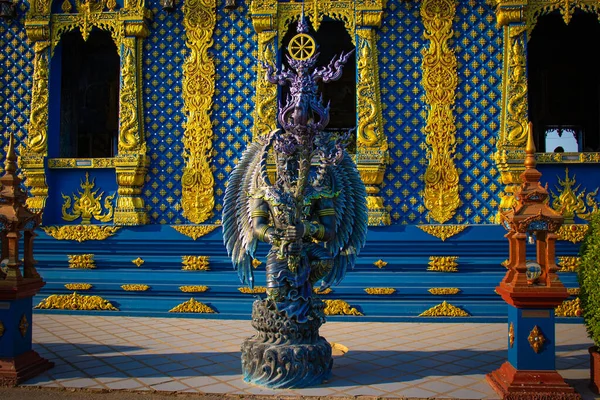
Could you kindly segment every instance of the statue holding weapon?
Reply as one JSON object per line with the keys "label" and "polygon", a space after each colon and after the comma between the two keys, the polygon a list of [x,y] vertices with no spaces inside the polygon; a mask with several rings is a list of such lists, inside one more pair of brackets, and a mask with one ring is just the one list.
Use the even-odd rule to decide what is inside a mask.
{"label": "statue holding weapon", "polygon": [[[325,322],[323,301],[313,297],[313,286],[320,280],[322,289],[340,282],[348,268],[353,266],[359,251],[364,245],[367,229],[366,192],[355,165],[345,149],[348,133],[342,137],[323,131],[329,121],[329,105],[325,106],[318,94],[318,81],[328,82],[339,79],[350,53],[334,58],[328,66],[315,69],[316,46],[302,18],[299,23],[298,33],[290,43],[289,69],[277,70],[266,64],[266,79],[274,84],[290,85],[290,93],[284,106],[279,107],[278,120],[281,128],[259,138],[249,145],[229,179],[224,199],[223,220],[224,241],[241,281],[251,287],[254,283],[252,262],[259,240],[272,245],[266,261],[267,298],[253,302],[253,325],[258,332],[242,344],[242,363],[244,379],[249,382],[273,388],[305,387],[318,384],[329,378],[332,366],[331,348],[328,342],[318,334],[319,327]],[[268,153],[273,152],[276,163],[276,180],[271,182],[266,171]],[[312,43],[312,51],[293,52],[294,48],[309,49]]]}

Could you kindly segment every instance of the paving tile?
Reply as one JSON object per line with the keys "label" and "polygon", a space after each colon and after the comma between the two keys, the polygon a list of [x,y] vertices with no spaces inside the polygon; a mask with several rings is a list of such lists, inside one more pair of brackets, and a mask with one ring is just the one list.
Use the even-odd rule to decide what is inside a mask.
{"label": "paving tile", "polygon": [[399,392],[404,397],[429,398],[437,395],[437,393],[432,391],[427,390],[420,387],[413,387],[415,386],[404,389]]}
{"label": "paving tile", "polygon": [[120,380],[108,382],[103,382],[104,385],[111,389],[136,389],[141,387],[145,385],[135,379],[123,379],[125,380]]}
{"label": "paving tile", "polygon": [[178,381],[174,380],[171,381],[150,386],[153,390],[160,391],[171,391],[173,392],[185,390],[189,389],[190,387]]}
{"label": "paving tile", "polygon": [[179,381],[191,387],[198,388],[205,386],[212,385],[217,383],[221,383],[217,379],[210,376],[196,376],[198,377],[193,377],[189,378],[179,379]]}
{"label": "paving tile", "polygon": [[67,381],[63,381],[62,384],[64,387],[75,388],[88,388],[92,386],[97,386],[99,382],[94,379],[88,378],[79,378],[81,379],[76,379]]}
{"label": "paving tile", "polygon": [[462,399],[483,399],[489,396],[481,392],[472,390],[465,388],[461,388],[463,389],[458,389],[458,390],[447,393],[448,396],[450,396]]}
{"label": "paving tile", "polygon": [[174,378],[166,376],[158,376],[154,377],[144,377],[136,378],[136,380],[142,383],[147,386],[150,386],[159,384],[173,381],[175,379]]}

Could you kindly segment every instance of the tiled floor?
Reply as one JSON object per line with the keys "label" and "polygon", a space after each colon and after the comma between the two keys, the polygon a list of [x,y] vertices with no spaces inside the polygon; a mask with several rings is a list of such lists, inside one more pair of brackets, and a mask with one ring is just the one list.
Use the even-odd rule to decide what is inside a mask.
{"label": "tiled floor", "polygon": [[[341,343],[349,348],[349,353],[335,358],[332,380],[317,388],[275,391],[249,385],[241,380],[240,343],[254,333],[249,321],[164,318],[142,318],[57,315],[34,315],[34,349],[57,364],[52,370],[27,382],[26,385],[50,387],[174,391],[204,393],[340,396],[367,395],[389,397],[424,397],[475,399],[494,399],[498,397],[485,380],[485,374],[497,368],[506,358],[506,325],[500,324],[374,323],[330,322],[322,326],[321,333],[331,342]],[[591,344],[582,325],[557,325],[557,369],[587,399],[597,399],[587,388],[589,373],[588,348]]]}

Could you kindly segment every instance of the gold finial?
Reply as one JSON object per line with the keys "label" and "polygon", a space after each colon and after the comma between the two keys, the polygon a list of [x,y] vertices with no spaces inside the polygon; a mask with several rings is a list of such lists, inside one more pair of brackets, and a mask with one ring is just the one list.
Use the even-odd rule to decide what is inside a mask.
{"label": "gold finial", "polygon": [[536,167],[535,155],[535,151],[536,151],[534,142],[533,137],[533,126],[532,122],[529,122],[528,129],[528,135],[526,147],[525,152],[526,150],[525,166],[527,169]]}
{"label": "gold finial", "polygon": [[16,161],[17,159],[14,147],[14,135],[11,131],[9,138],[9,146],[5,162],[5,172],[9,172],[12,173],[16,172],[17,168],[16,167]]}

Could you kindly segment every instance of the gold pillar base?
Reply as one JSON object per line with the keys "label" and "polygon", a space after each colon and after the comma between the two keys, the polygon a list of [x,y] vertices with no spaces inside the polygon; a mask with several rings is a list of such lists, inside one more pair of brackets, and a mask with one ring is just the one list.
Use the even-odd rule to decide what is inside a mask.
{"label": "gold pillar base", "polygon": [[388,159],[387,151],[375,150],[367,150],[361,149],[356,156],[356,162],[359,173],[366,187],[367,196],[368,218],[368,226],[383,226],[391,224],[391,218],[384,204],[382,196],[377,196],[380,190],[379,185],[382,183]]}
{"label": "gold pillar base", "polygon": [[145,179],[149,162],[149,158],[144,154],[136,154],[132,155],[118,155],[115,160],[115,165],[118,188],[118,196],[117,203],[114,214],[114,223],[117,225],[143,225],[148,223],[149,219],[141,196],[141,192]]}
{"label": "gold pillar base", "polygon": [[27,207],[33,212],[40,212],[44,209],[47,197],[48,197],[48,187],[46,181],[45,167],[44,165],[46,156],[34,154],[20,157],[19,162],[25,178],[25,185],[28,187],[30,194],[26,201]]}

